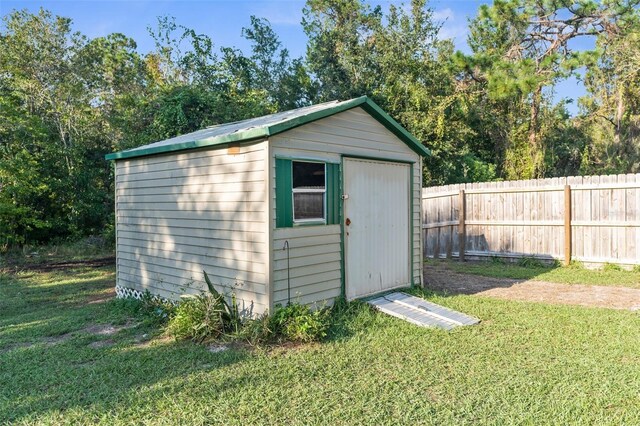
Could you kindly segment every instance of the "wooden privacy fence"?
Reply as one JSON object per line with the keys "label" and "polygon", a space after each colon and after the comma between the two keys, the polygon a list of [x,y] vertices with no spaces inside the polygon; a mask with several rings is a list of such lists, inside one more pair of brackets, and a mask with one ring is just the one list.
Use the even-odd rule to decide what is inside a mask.
{"label": "wooden privacy fence", "polygon": [[613,263],[627,265],[640,264],[640,174],[574,177],[516,181],[463,184],[424,188],[422,193],[424,252],[427,257],[441,258],[445,257],[474,258],[486,257],[558,259],[567,263],[573,259],[588,263]]}

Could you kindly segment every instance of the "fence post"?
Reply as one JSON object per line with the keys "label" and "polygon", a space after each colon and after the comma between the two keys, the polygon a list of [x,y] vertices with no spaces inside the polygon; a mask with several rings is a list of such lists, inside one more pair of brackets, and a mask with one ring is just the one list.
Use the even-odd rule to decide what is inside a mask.
{"label": "fence post", "polygon": [[567,184],[564,188],[564,203],[565,207],[564,218],[564,263],[567,267],[571,261],[571,251],[572,240],[571,217],[571,211],[572,207],[571,196],[571,187]]}
{"label": "fence post", "polygon": [[464,262],[465,258],[465,254],[466,232],[465,225],[466,207],[465,190],[461,189],[459,193],[459,223],[458,227],[459,249],[459,260]]}

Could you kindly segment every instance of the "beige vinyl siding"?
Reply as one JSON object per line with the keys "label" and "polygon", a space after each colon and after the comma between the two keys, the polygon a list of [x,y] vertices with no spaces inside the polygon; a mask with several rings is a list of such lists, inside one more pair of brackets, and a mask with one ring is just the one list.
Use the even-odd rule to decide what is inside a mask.
{"label": "beige vinyl siding", "polygon": [[[275,229],[275,157],[316,160],[339,163],[342,155],[359,156],[390,160],[413,162],[413,258],[412,279],[414,283],[422,283],[421,230],[421,192],[422,172],[420,156],[361,108],[355,108],[296,128],[270,138],[271,160],[271,226],[274,233],[273,255],[274,280],[274,304],[286,302],[286,263],[282,271],[283,263],[276,259],[282,259],[284,241],[289,239],[292,259],[296,256],[295,278],[291,278],[291,294],[304,303],[336,297],[341,291],[340,226],[305,226]],[[294,276],[293,262],[290,273]]]}
{"label": "beige vinyl siding", "polygon": [[273,256],[273,297],[274,305],[287,303],[287,252],[284,248],[285,241],[289,241],[289,272],[291,287],[291,299],[300,303],[308,303],[328,301],[340,295],[341,286],[340,224],[327,226],[301,226],[293,228],[274,229]]}
{"label": "beige vinyl siding", "polygon": [[205,289],[202,271],[205,270],[220,290],[233,291],[237,296],[242,308],[253,314],[261,313],[270,307],[267,283],[268,272],[268,210],[265,206],[265,187],[267,143],[264,141],[241,146],[239,154],[228,154],[225,148],[182,152],[158,156],[116,161],[117,265],[117,283],[121,286],[150,292],[175,300],[182,294],[195,294]]}

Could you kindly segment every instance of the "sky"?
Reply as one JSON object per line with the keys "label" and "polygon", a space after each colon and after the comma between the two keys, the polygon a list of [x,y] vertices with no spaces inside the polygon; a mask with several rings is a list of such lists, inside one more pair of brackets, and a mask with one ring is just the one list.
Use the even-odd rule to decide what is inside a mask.
{"label": "sky", "polygon": [[[158,16],[174,16],[177,23],[193,29],[197,32],[209,35],[217,47],[235,47],[245,51],[249,44],[241,37],[241,28],[249,26],[251,15],[267,18],[283,44],[294,58],[305,54],[306,37],[300,23],[305,0],[76,0],[0,0],[0,15],[4,16],[15,9],[27,9],[35,13],[41,6],[57,15],[73,18],[73,28],[91,38],[119,32],[137,41],[139,52],[145,53],[153,49],[153,42],[147,31],[147,26],[155,26]],[[441,38],[452,38],[457,48],[465,52],[469,51],[466,41],[468,19],[475,15],[479,6],[490,1],[468,0],[430,0],[429,5],[434,12],[434,18],[443,24],[440,34]],[[556,99],[567,98],[576,100],[585,93],[583,86],[573,78],[556,86]],[[392,2],[388,0],[372,0],[371,3],[387,6]],[[567,107],[572,114],[577,113],[577,107],[575,102]]]}

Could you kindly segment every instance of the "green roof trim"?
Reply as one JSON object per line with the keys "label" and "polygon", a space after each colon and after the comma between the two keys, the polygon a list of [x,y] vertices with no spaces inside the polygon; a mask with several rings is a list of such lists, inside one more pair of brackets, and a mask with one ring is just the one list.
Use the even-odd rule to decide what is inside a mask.
{"label": "green roof trim", "polygon": [[[269,137],[308,123],[357,107],[361,107],[379,122],[411,148],[416,153],[423,156],[430,156],[431,152],[425,147],[412,135],[370,99],[365,96],[346,101],[334,103],[331,105],[318,105],[299,109],[300,115],[278,119],[273,123],[268,122],[269,117],[274,117],[288,112],[263,117],[267,122],[259,123],[261,118],[242,121],[214,127],[179,137],[141,147],[105,155],[106,160],[116,160],[193,149],[246,141]],[[222,130],[232,124],[239,126],[246,121],[249,126],[253,120],[257,125],[245,129],[231,130],[227,133],[216,134],[216,129]],[[207,132],[214,133],[213,136],[206,137]],[[177,139],[176,143],[171,143],[172,139]]]}

